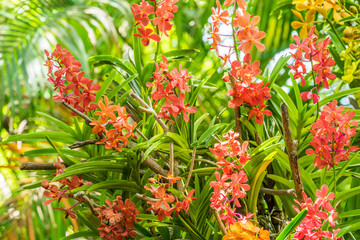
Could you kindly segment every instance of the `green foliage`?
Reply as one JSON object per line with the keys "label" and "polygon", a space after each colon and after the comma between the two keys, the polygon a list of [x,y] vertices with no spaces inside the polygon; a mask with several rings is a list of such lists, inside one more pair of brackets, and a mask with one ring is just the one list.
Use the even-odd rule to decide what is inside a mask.
{"label": "green foliage", "polygon": [[[26,1],[19,3],[0,2],[4,9],[0,12],[3,33],[0,39],[1,68],[0,89],[4,89],[4,94],[0,94],[0,136],[4,139],[0,144],[0,166],[18,167],[21,162],[11,163],[10,158],[23,158],[27,161],[37,160],[53,164],[59,156],[67,166],[64,172],[56,177],[54,170],[36,171],[36,179],[18,189],[11,189],[14,194],[11,201],[20,203],[13,208],[20,211],[22,221],[29,219],[26,226],[29,233],[33,231],[30,239],[65,239],[99,237],[100,220],[89,210],[88,204],[82,203],[77,206],[78,222],[63,219],[63,212],[41,205],[44,201],[43,193],[35,194],[44,179],[53,182],[76,175],[91,184],[72,190],[72,194],[83,192],[97,204],[104,205],[106,199],[114,199],[118,196],[132,201],[141,212],[137,217],[143,220],[134,225],[140,239],[220,239],[223,235],[209,203],[213,190],[209,183],[216,180],[214,173],[218,171],[214,155],[209,151],[223,134],[235,128],[235,113],[228,105],[230,98],[225,94],[230,87],[221,80],[229,66],[222,68],[218,58],[209,50],[210,44],[201,40],[215,1],[178,1],[179,9],[174,20],[174,29],[168,39],[162,40],[159,53],[154,54],[157,48],[153,42],[145,48],[138,37],[132,37],[134,22],[130,7],[135,1],[82,1]],[[268,33],[265,42],[267,49],[264,53],[252,51],[253,61],[260,60],[262,69],[269,65],[259,78],[271,89],[271,99],[265,103],[274,116],[266,117],[263,126],[248,118],[249,110],[248,106],[241,107],[241,138],[249,142],[248,152],[252,159],[244,167],[250,187],[239,211],[255,214],[254,218],[280,240],[289,237],[307,214],[307,208],[297,214],[292,208],[294,196],[270,196],[261,192],[263,187],[279,190],[295,188],[282,122],[281,103],[285,103],[289,110],[290,128],[293,138],[296,142],[299,167],[306,194],[313,199],[323,183],[328,183],[330,191],[337,185],[336,202],[340,201],[337,210],[342,219],[336,227],[341,227],[337,237],[348,237],[359,238],[360,173],[358,168],[360,161],[359,153],[350,153],[350,160],[337,164],[335,180],[332,172],[314,168],[314,157],[304,152],[311,147],[309,129],[319,113],[319,109],[333,100],[347,100],[360,91],[360,87],[339,83],[339,79],[331,82],[330,86],[335,92],[320,92],[321,99],[318,105],[301,101],[300,93],[311,89],[309,85],[299,86],[292,73],[289,78],[286,68],[291,57],[282,53],[280,58],[274,57],[289,46],[292,31],[291,22],[296,19],[289,10],[293,1],[249,1],[249,12],[261,18],[259,29]],[[81,118],[72,116],[51,98],[54,94],[52,87],[46,86],[46,73],[35,63],[38,74],[34,75],[30,70],[35,61],[44,62],[43,48],[52,49],[57,41],[67,48],[81,63],[87,77],[100,84],[102,88],[97,92],[95,102],[101,101],[105,96],[116,105],[125,106],[133,121],[137,122],[136,135],[122,152],[107,149],[101,144],[88,144],[75,149],[68,149],[72,143],[101,138]],[[187,68],[192,77],[189,81],[190,91],[184,102],[197,107],[198,111],[190,116],[189,122],[183,121],[181,115],[165,122],[171,131],[166,132],[150,113],[139,109],[140,103],[132,97],[133,92],[149,105],[151,109],[158,113],[160,108],[151,99],[151,90],[145,84],[153,81],[153,73],[162,56],[167,57],[170,68]],[[149,211],[147,201],[138,198],[136,194],[155,197],[143,188],[148,185],[148,179],[159,173],[150,168],[147,161],[152,159],[163,171],[170,172],[172,155],[175,160],[175,174],[183,179],[167,190],[180,199],[194,188],[196,200],[191,203],[188,212],[183,211],[161,221]],[[342,76],[345,68],[340,53],[345,49],[342,41],[329,26],[323,25],[321,39],[330,34],[332,42],[330,52],[337,64],[337,75]],[[21,229],[15,228],[19,221],[8,217],[1,220],[0,232],[6,236],[22,234]],[[28,175],[17,171],[0,169],[0,174],[14,182],[27,179]],[[9,214],[4,197],[0,196],[0,217]],[[31,145],[18,150],[12,146],[14,142]],[[275,212],[282,212],[281,223],[275,224]],[[358,146],[360,142],[358,131],[351,145]],[[76,203],[75,199],[68,199],[66,208]],[[355,119],[360,121],[360,110],[356,109]],[[94,113],[88,113],[89,118],[98,118]],[[286,218],[293,218],[285,228]],[[20,126],[26,118],[25,128]],[[184,190],[188,177],[190,182]],[[171,153],[170,142],[174,145]],[[192,156],[195,147],[196,155]]]}

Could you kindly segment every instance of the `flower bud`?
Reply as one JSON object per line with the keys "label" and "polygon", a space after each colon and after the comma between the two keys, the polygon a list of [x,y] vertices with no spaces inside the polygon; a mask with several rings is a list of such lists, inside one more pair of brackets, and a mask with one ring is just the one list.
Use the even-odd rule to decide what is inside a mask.
{"label": "flower bud", "polygon": [[49,185],[49,181],[48,180],[44,180],[41,182],[41,186],[46,189],[48,189],[50,184]]}
{"label": "flower bud", "polygon": [[352,39],[354,35],[354,31],[349,27],[346,27],[343,33],[344,37],[347,38]]}
{"label": "flower bud", "polygon": [[152,184],[156,182],[156,179],[152,178],[149,178],[148,181],[148,183]]}
{"label": "flower bud", "polygon": [[358,13],[358,9],[354,6],[350,6],[350,8],[349,9],[351,13],[356,14]]}

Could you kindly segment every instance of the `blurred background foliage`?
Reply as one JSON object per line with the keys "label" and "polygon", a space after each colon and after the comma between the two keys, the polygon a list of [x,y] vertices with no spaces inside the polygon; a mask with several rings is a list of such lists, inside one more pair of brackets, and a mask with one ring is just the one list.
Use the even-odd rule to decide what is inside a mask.
{"label": "blurred background foliage", "polygon": [[[0,0],[0,137],[4,139],[11,135],[42,130],[56,130],[56,126],[50,124],[42,118],[36,115],[37,111],[45,112],[67,123],[72,124],[71,114],[52,101],[53,91],[46,79],[45,55],[43,49],[52,50],[58,42],[72,52],[76,59],[81,61],[86,76],[100,83],[106,78],[105,73],[109,67],[97,67],[88,63],[88,58],[95,55],[111,55],[133,61],[133,42],[132,31],[134,23],[130,5],[140,1],[114,0],[59,0],[55,1],[49,0]],[[18,142],[0,146],[0,235],[5,239],[57,239],[83,228],[77,220],[65,220],[62,211],[53,211],[51,207],[42,205],[43,199],[42,192],[22,189],[23,185],[36,180],[36,175],[26,173],[19,171],[19,166],[28,161],[48,162],[54,160],[53,156],[35,157],[24,155],[27,150],[49,147],[46,142],[33,144]],[[210,46],[207,41],[208,20],[216,0],[179,0],[179,9],[173,22],[174,26],[169,38],[165,38],[161,45],[161,52],[177,49],[199,49],[199,54],[183,59],[182,63],[191,73],[196,81],[212,76],[208,82],[211,86],[201,91],[199,97],[199,115],[209,113],[208,122],[220,113],[227,104],[226,88],[221,78],[223,74],[220,61],[214,53],[209,51]],[[261,17],[259,28],[267,34],[264,43],[267,49],[262,53],[254,52],[252,56],[261,62],[261,69],[272,68],[271,60],[280,57],[292,40],[291,22],[296,19],[290,11],[291,1],[277,0],[272,1],[258,0],[249,0],[248,12]],[[284,86],[289,77],[286,69],[277,80],[277,85]],[[155,48],[141,48],[142,54],[151,59]],[[227,119],[232,112],[226,111],[221,115],[221,119]],[[206,129],[206,124],[200,128]]]}

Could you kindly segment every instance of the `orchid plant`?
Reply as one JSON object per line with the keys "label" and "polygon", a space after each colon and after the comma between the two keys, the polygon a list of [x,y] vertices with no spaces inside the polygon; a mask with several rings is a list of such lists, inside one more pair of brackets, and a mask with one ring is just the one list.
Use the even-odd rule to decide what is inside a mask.
{"label": "orchid plant", "polygon": [[[45,132],[33,136],[35,140],[46,141],[58,155],[56,162],[27,167],[22,170],[43,170],[44,177],[30,186],[43,188],[44,204],[65,212],[65,218],[79,219],[90,231],[74,233],[73,237],[84,235],[110,239],[280,239],[285,239],[284,235],[291,235],[291,239],[340,239],[344,236],[359,236],[360,225],[353,227],[345,221],[358,221],[358,215],[351,207],[356,200],[350,198],[360,194],[359,186],[351,190],[349,176],[358,177],[357,165],[360,160],[358,154],[359,134],[357,128],[360,112],[349,108],[342,100],[353,94],[358,97],[360,89],[343,82],[351,77],[355,80],[359,71],[345,72],[340,53],[347,66],[358,63],[358,35],[343,39],[335,29],[358,26],[356,14],[350,11],[348,2],[328,0],[294,0],[292,12],[300,21],[292,22],[293,29],[303,28],[293,37],[295,44],[289,44],[289,53],[279,59],[270,73],[257,59],[257,53],[266,51],[265,45],[266,33],[260,30],[261,17],[253,15],[246,0],[217,0],[209,13],[207,38],[209,42],[208,51],[216,55],[219,75],[207,76],[199,81],[189,70],[191,65],[198,64],[185,57],[199,53],[196,49],[164,50],[166,41],[171,42],[175,35],[173,25],[181,6],[178,0],[142,0],[130,5],[133,16],[133,56],[128,60],[105,55],[89,58],[95,67],[110,70],[104,82],[87,78],[91,74],[81,70],[81,62],[75,59],[70,50],[58,43],[53,51],[45,50],[48,82],[52,84],[53,100],[69,110],[73,117],[73,124],[69,125],[46,114],[47,119],[55,123],[65,131],[64,135]],[[206,99],[200,93],[205,89],[214,87],[210,82],[212,78],[223,79],[222,84],[215,87],[224,90],[217,92],[226,103],[222,111],[209,118],[203,103]],[[276,80],[286,65],[291,71],[287,81],[292,83],[291,91]],[[3,144],[21,139],[21,135],[9,137]],[[71,201],[74,205],[61,207],[65,199]],[[342,48],[350,56],[337,51],[340,43]],[[299,82],[305,91],[299,89]],[[305,21],[302,14],[306,10]],[[63,148],[66,143],[69,149]]]}

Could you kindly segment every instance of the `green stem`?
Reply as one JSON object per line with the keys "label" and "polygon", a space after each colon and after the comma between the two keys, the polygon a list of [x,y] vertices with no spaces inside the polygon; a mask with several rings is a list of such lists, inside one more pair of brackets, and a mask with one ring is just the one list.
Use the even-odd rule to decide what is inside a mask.
{"label": "green stem", "polygon": [[323,173],[321,181],[321,187],[323,185],[326,179],[327,171],[328,170],[326,166],[323,171]]}
{"label": "green stem", "polygon": [[334,153],[335,155],[334,143],[335,139],[334,138],[334,134],[333,132],[332,141],[332,156],[331,154],[332,158],[333,165],[334,181],[334,193],[335,195],[334,202],[335,204],[336,192],[336,173],[335,162],[335,158]]}
{"label": "green stem", "polygon": [[232,33],[234,45],[234,49],[236,56],[237,60],[240,62],[239,54],[238,51],[236,42],[236,38],[235,31],[233,25],[233,23],[235,15],[235,10],[232,16],[231,25],[232,29]]}
{"label": "green stem", "polygon": [[340,81],[340,82],[336,89],[335,90],[334,94],[335,92],[335,94],[339,92],[344,84],[344,81]]}
{"label": "green stem", "polygon": [[[312,72],[312,74],[314,86],[316,89],[316,94],[318,94],[318,86],[316,82],[315,73],[313,65],[312,57],[310,53],[310,59],[312,70],[311,74]],[[317,109],[316,118],[314,122],[316,122],[317,118],[318,119],[320,109],[319,111],[319,101],[315,104],[317,105]]]}
{"label": "green stem", "polygon": [[[154,62],[157,62],[157,57],[159,52],[160,46],[160,42],[159,40],[156,44],[156,49],[154,57]],[[154,12],[156,12],[157,8],[157,4],[155,0],[154,2]],[[160,27],[156,26],[156,34],[159,35],[159,28]]]}
{"label": "green stem", "polygon": [[325,18],[328,23],[332,29],[338,39],[344,48],[344,49],[346,48],[345,44],[339,35],[337,31],[334,26],[328,18]]}
{"label": "green stem", "polygon": [[[332,24],[328,18],[326,18],[326,20],[332,29],[339,41],[345,50],[346,48],[346,46],[344,42],[340,36],[339,36],[338,32],[335,28],[333,24]],[[351,53],[349,54],[352,59],[355,60],[355,56]]]}

